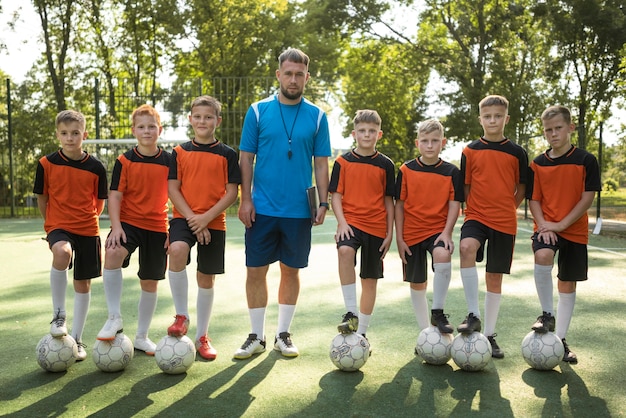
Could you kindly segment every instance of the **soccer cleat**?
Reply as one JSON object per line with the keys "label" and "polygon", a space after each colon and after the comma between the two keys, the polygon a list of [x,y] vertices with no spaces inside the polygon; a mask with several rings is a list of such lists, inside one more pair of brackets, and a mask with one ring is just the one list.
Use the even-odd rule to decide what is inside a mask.
{"label": "soccer cleat", "polygon": [[275,339],[274,350],[280,351],[283,356],[288,357],[297,357],[299,354],[297,347],[292,343],[289,332],[281,332]]}
{"label": "soccer cleat", "polygon": [[563,361],[572,364],[577,364],[578,360],[576,354],[570,350],[568,345],[566,342],[565,338],[563,338],[562,341],[564,348],[564,352]]}
{"label": "soccer cleat", "polygon": [[[367,338],[365,333],[361,334],[360,334],[368,343],[369,345],[369,341],[368,338]],[[372,353],[373,349],[372,351],[372,348],[370,343],[369,353],[369,357],[371,357]],[[417,351],[414,352],[417,354]]]}
{"label": "soccer cleat", "polygon": [[538,317],[536,322],[531,327],[535,332],[540,333],[555,332],[555,317],[551,314],[544,311],[543,314]]}
{"label": "soccer cleat", "polygon": [[50,329],[50,333],[53,337],[58,338],[62,337],[67,335],[66,318],[65,316],[61,316],[59,309],[50,324],[51,324]]}
{"label": "soccer cleat", "polygon": [[464,334],[470,334],[474,332],[481,332],[481,320],[472,313],[469,313],[465,320],[457,327],[457,332]]}
{"label": "soccer cleat", "polygon": [[257,338],[257,334],[249,334],[248,338],[241,347],[235,353],[233,357],[236,359],[249,359],[252,355],[261,353],[266,350],[266,341],[261,339]]}
{"label": "soccer cleat", "polygon": [[187,334],[189,323],[189,319],[184,315],[179,315],[175,315],[175,320],[173,324],[169,327],[167,331],[168,335],[176,337],[181,337]]}
{"label": "soccer cleat", "polygon": [[156,349],[156,344],[147,337],[135,337],[134,346],[135,349],[145,352],[146,355],[150,356],[154,356]]}
{"label": "soccer cleat", "polygon": [[211,344],[210,339],[205,335],[198,339],[195,343],[196,349],[198,354],[202,357],[208,360],[214,360],[217,356],[217,351]]}
{"label": "soccer cleat", "polygon": [[118,316],[110,315],[103,327],[97,335],[97,339],[103,341],[110,341],[115,339],[116,335],[123,332],[123,323],[122,318]]}
{"label": "soccer cleat", "polygon": [[86,345],[80,341],[77,341],[77,354],[78,352],[76,359],[77,362],[85,360],[87,358]]}
{"label": "soccer cleat", "polygon": [[445,314],[442,309],[432,309],[431,312],[431,324],[437,327],[441,333],[445,333],[448,334],[453,333],[454,329],[450,324],[448,320],[449,315]]}
{"label": "soccer cleat", "polygon": [[347,312],[344,316],[343,314],[342,322],[337,326],[338,331],[343,334],[349,334],[356,331],[358,328],[358,316],[351,312]]}
{"label": "soccer cleat", "polygon": [[495,339],[495,338],[498,334],[493,334],[492,336],[488,336],[487,338],[491,345],[492,349],[492,357],[495,358],[504,358],[504,352],[498,345]]}

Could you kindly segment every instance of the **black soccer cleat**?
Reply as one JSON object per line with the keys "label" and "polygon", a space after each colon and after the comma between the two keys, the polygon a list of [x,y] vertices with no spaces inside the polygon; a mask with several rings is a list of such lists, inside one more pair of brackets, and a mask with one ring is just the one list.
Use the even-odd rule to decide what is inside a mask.
{"label": "black soccer cleat", "polygon": [[570,350],[568,345],[566,342],[565,338],[563,338],[562,341],[564,348],[564,352],[563,361],[572,364],[577,364],[578,360],[576,354]]}
{"label": "black soccer cleat", "polygon": [[538,333],[542,333],[553,332],[555,331],[555,317],[551,314],[544,311],[543,314],[538,317],[536,321],[532,326],[532,330]]}
{"label": "black soccer cleat", "polygon": [[469,313],[465,320],[457,327],[457,332],[464,334],[470,334],[474,332],[480,332],[482,328],[481,325],[481,320],[472,313]]}
{"label": "black soccer cleat", "polygon": [[440,332],[448,334],[453,333],[454,329],[450,324],[448,320],[449,315],[445,314],[442,309],[432,309],[431,312],[431,325],[436,326]]}
{"label": "black soccer cleat", "polygon": [[492,349],[492,357],[495,358],[504,358],[504,352],[498,345],[495,339],[496,335],[498,334],[494,334],[491,336],[487,336],[489,342],[490,342]]}

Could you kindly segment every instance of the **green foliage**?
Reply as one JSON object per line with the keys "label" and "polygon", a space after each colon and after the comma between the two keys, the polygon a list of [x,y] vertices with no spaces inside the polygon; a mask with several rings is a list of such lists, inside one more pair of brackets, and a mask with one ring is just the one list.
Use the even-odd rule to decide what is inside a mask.
{"label": "green foliage", "polygon": [[610,178],[609,178],[605,180],[603,185],[602,190],[611,193],[611,192],[615,192],[617,191],[619,187],[619,183],[616,179]]}

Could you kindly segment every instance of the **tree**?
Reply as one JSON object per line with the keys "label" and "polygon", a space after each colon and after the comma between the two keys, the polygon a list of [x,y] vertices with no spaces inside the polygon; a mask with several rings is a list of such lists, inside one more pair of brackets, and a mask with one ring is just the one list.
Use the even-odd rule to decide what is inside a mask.
{"label": "tree", "polygon": [[564,68],[562,75],[562,88],[572,98],[571,102],[577,110],[578,144],[580,148],[586,149],[591,135],[597,130],[599,123],[609,118],[611,105],[620,92],[617,82],[619,78],[626,41],[626,9],[622,0],[547,0],[538,4],[535,8],[537,16],[540,17],[551,33],[555,43],[555,59],[562,61]]}
{"label": "tree", "polygon": [[419,53],[425,55],[444,82],[449,90],[440,96],[451,111],[446,118],[446,126],[452,139],[466,140],[475,138],[483,133],[478,121],[478,102],[488,94],[501,94],[508,98],[511,105],[509,111],[511,119],[506,130],[507,135],[527,146],[526,142],[538,131],[538,117],[542,109],[542,96],[554,83],[554,71],[541,72],[547,65],[546,57],[549,44],[533,18],[530,7],[531,1],[523,0],[515,2],[499,0],[482,0],[478,1],[464,0],[427,0],[419,29],[417,46]]}
{"label": "tree", "polygon": [[[422,117],[425,107],[423,95],[428,79],[428,71],[424,70],[423,63],[416,60],[411,45],[395,43],[390,44],[375,40],[369,40],[349,48],[341,69],[342,107],[345,115],[352,117],[358,109],[374,109],[381,115],[384,134],[377,148],[399,164],[415,156],[415,132],[416,124]],[[347,122],[343,134],[348,135],[352,128],[351,124]]]}

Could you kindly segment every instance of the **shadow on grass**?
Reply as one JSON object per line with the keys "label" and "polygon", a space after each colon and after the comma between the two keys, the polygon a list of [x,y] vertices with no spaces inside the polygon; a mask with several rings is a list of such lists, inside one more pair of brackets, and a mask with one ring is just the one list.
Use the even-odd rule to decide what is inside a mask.
{"label": "shadow on grass", "polygon": [[[522,373],[523,381],[534,389],[534,395],[544,400],[541,416],[573,416],[602,418],[611,416],[605,400],[591,395],[585,383],[568,363],[560,362],[561,373],[555,370],[545,371],[540,371],[529,368]],[[567,392],[569,400],[569,405],[564,405],[561,392],[563,387],[567,387]]]}
{"label": "shadow on grass", "polygon": [[[97,387],[108,384],[120,377],[123,373],[103,373],[98,371],[81,376],[67,382],[65,386],[59,388],[50,395],[35,402],[18,411],[11,414],[12,417],[24,417],[59,416],[70,411],[77,412],[69,407],[71,403],[79,399]],[[35,388],[50,382],[49,378],[56,378],[56,374],[43,372],[41,373],[31,373],[28,377],[28,381],[26,385],[30,388]],[[64,376],[62,372],[59,376]]]}
{"label": "shadow on grass", "polygon": [[[270,353],[261,355],[249,360],[233,360],[233,365],[210,377],[204,382],[199,384],[186,394],[171,404],[165,409],[159,412],[159,417],[180,417],[183,410],[185,416],[239,416],[243,415],[255,399],[251,392],[258,385],[265,380],[274,366],[280,355],[272,350]],[[255,361],[258,363],[242,374],[239,378],[234,380],[238,373]]]}
{"label": "shadow on grass", "polygon": [[186,373],[175,375],[168,375],[163,373],[149,376],[133,385],[130,392],[105,408],[93,414],[88,417],[115,417],[132,416],[139,413],[146,408],[154,403],[149,397],[149,395],[165,390],[182,382],[186,377]]}
{"label": "shadow on grass", "polygon": [[[335,417],[344,416],[341,412],[353,410],[355,406],[352,398],[356,392],[358,386],[364,378],[364,374],[360,370],[353,372],[343,372],[339,370],[334,370],[323,375],[319,382],[320,390],[315,400],[305,408],[298,412],[288,416],[293,417],[321,416],[325,415]],[[354,414],[348,413],[345,416],[351,416]]]}
{"label": "shadow on grass", "polygon": [[500,377],[493,362],[487,369],[481,372],[471,373],[458,369],[451,373],[448,381],[452,389],[452,396],[457,402],[449,416],[466,417],[479,410],[482,416],[507,417],[515,417],[509,400],[502,397],[501,392]]}

